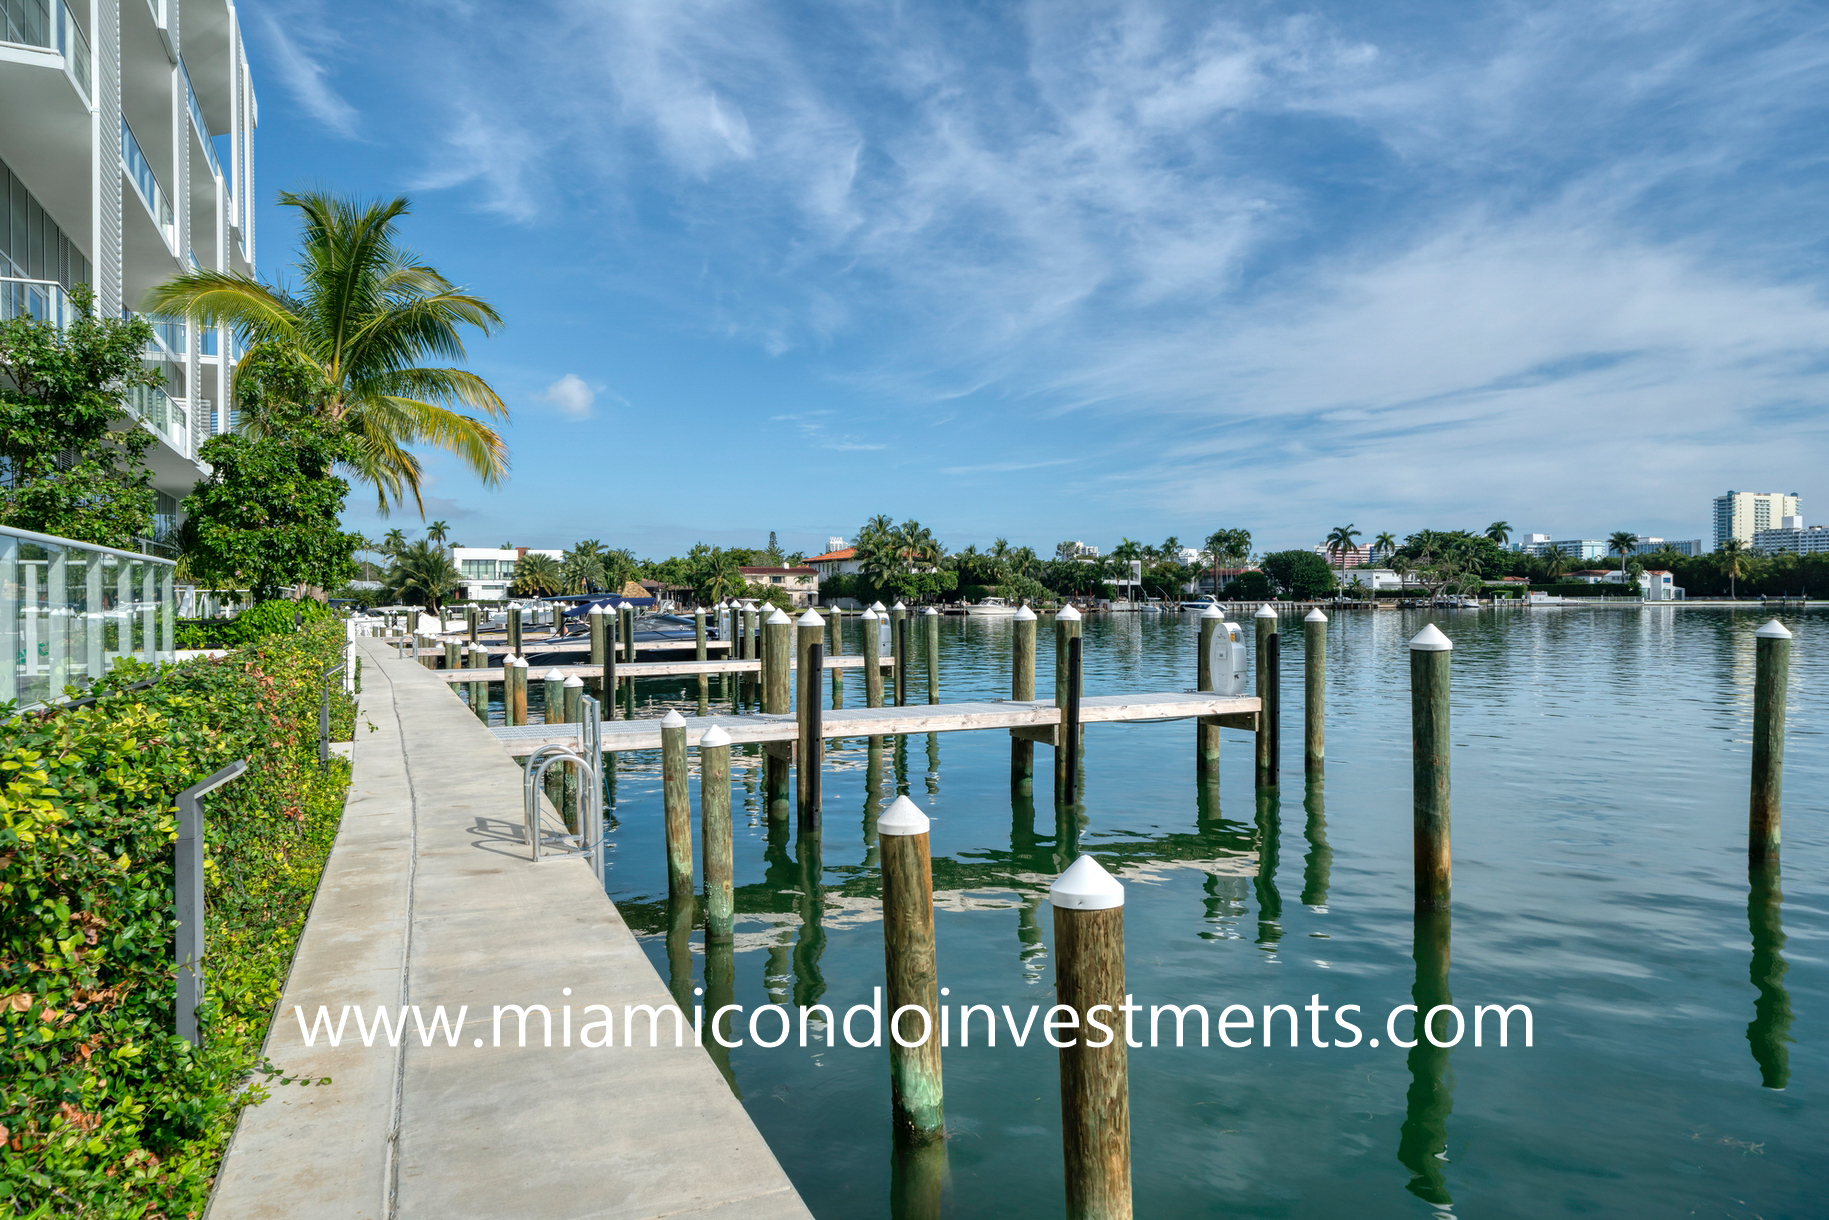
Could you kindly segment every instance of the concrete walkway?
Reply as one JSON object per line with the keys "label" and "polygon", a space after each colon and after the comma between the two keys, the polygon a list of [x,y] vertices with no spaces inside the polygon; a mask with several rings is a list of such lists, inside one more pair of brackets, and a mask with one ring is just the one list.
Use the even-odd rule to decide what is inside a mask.
{"label": "concrete walkway", "polygon": [[[668,1018],[659,1049],[647,1046],[647,1019],[637,1017],[634,1047],[624,1048],[624,1005],[668,1005],[671,996],[617,912],[579,859],[530,862],[520,841],[521,771],[444,682],[379,640],[357,640],[364,662],[350,798],[267,1045],[268,1056],[290,1075],[333,1079],[327,1086],[273,1086],[269,1101],[245,1111],[218,1180],[209,1220],[279,1217],[353,1220],[486,1218],[811,1217],[783,1171],[706,1053],[692,1045],[691,1014],[686,1014],[686,1045],[676,1050]],[[396,1048],[374,1030],[374,1009],[417,1005],[424,1019],[469,1007],[455,1047],[440,1033],[426,1046],[410,1017]],[[345,1005],[363,1009],[374,1045],[365,1047],[352,1011],[338,1046],[304,1044],[294,1006],[311,1022],[322,1004],[334,1024]],[[497,1046],[493,1010],[506,1004],[545,1005],[553,1015],[552,1047],[543,1046],[538,1014],[528,1020],[527,1047],[517,1047],[517,1018],[508,1013]],[[587,1004],[614,1013],[614,1047],[581,1047]],[[571,1047],[562,1046],[565,1005],[571,1005]]]}

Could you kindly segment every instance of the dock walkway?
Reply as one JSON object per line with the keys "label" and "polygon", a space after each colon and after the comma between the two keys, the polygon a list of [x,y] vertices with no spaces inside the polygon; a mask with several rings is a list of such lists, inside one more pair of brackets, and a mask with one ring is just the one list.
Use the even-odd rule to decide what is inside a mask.
{"label": "dock walkway", "polygon": [[[618,678],[645,678],[746,673],[761,673],[761,660],[726,660],[651,662],[626,662],[618,660],[614,668]],[[453,684],[476,682],[500,682],[504,680],[504,670],[500,666],[493,668],[457,669],[432,671],[439,680]],[[555,672],[567,677],[596,678],[603,674],[604,666],[588,664],[542,664],[532,667],[542,675]],[[826,670],[865,669],[865,657],[841,655],[824,657],[823,666]],[[883,657],[878,660],[879,668],[893,670],[894,658]],[[798,670],[797,661],[790,660],[789,671]]]}
{"label": "dock walkway", "polygon": [[[245,1111],[218,1178],[209,1220],[499,1220],[503,1217],[810,1220],[810,1213],[709,1056],[691,1044],[675,1049],[665,1022],[659,1048],[645,1046],[638,1017],[636,1047],[622,1047],[624,1005],[667,1006],[672,998],[619,914],[580,859],[529,862],[521,838],[522,771],[443,682],[378,639],[359,639],[365,661],[350,796],[265,1051],[292,1076],[330,1077],[329,1085],[272,1086],[270,1099]],[[382,1034],[365,1047],[352,1019],[336,1047],[303,1045],[294,1005],[310,1019],[323,1004],[333,1021],[343,1007],[468,1011],[460,1038],[425,1046],[410,1020],[397,1048]],[[578,1032],[592,1003],[615,1013],[616,1047],[596,1050],[560,1045],[560,1011],[569,1004]],[[539,1019],[529,1019],[527,1047],[516,1048],[513,1015],[495,1047],[494,1007],[544,1004],[553,1014],[553,1046],[541,1046]]]}

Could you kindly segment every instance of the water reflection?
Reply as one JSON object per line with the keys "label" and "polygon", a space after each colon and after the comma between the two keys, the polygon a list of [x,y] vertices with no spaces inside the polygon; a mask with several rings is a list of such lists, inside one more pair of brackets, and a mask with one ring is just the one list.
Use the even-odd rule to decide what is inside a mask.
{"label": "water reflection", "polygon": [[947,1146],[945,1140],[934,1140],[918,1146],[893,1139],[890,1196],[892,1220],[936,1220],[940,1216],[947,1171]]}
{"label": "water reflection", "polygon": [[682,1012],[689,1013],[693,1002],[694,980],[692,946],[692,939],[697,920],[697,904],[695,896],[668,899],[666,943],[670,993]]}
{"label": "water reflection", "polygon": [[1325,909],[1329,887],[1333,852],[1327,841],[1323,779],[1316,777],[1308,779],[1304,803],[1306,814],[1305,834],[1309,847],[1305,860],[1301,902],[1313,908]]}
{"label": "water reflection", "polygon": [[1257,944],[1273,952],[1279,946],[1282,934],[1282,901],[1275,882],[1280,852],[1280,789],[1261,785],[1255,791],[1256,816],[1254,845],[1258,854],[1258,865],[1253,884],[1258,910],[1258,929]]}
{"label": "water reflection", "polygon": [[826,940],[823,922],[825,901],[822,875],[820,837],[816,831],[799,834],[796,842],[799,931],[793,955],[796,979],[795,1004],[801,1006],[810,1006],[818,1002],[827,990],[820,966]]}
{"label": "water reflection", "polygon": [[[1406,1189],[1429,1203],[1444,1207],[1453,1201],[1446,1184],[1447,1119],[1452,1109],[1454,1085],[1448,1048],[1435,1046],[1425,1034],[1424,1023],[1431,1008],[1452,1003],[1449,982],[1451,950],[1451,912],[1443,911],[1417,914],[1412,947],[1416,970],[1411,999],[1416,1006],[1411,1037],[1417,1044],[1408,1050],[1407,1061],[1412,1080],[1407,1094],[1406,1117],[1401,1129],[1398,1160],[1414,1174]],[[1441,1038],[1453,1037],[1452,1016],[1445,1012],[1436,1019],[1435,1032]]]}
{"label": "water reflection", "polygon": [[1789,994],[1783,982],[1788,966],[1781,952],[1786,942],[1782,924],[1782,895],[1780,869],[1775,862],[1749,868],[1748,919],[1752,942],[1749,976],[1758,993],[1754,1006],[1754,1018],[1745,1032],[1765,1088],[1784,1089],[1788,1085],[1790,1029],[1793,1018]]}
{"label": "water reflection", "polygon": [[705,1020],[704,1045],[735,1096],[741,1099],[742,1095],[730,1062],[730,1049],[722,1045],[714,1035],[714,1028],[722,1033],[726,1041],[735,1041],[740,1013],[730,1013],[714,1025],[714,1018],[719,1009],[735,1003],[735,946],[732,940],[708,939],[705,943],[705,983],[704,990]]}

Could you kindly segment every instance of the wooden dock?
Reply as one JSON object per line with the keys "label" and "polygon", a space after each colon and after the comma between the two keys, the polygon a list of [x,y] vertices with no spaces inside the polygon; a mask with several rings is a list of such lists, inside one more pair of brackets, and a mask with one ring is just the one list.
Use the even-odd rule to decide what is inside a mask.
{"label": "wooden dock", "polygon": [[[895,707],[821,710],[821,735],[825,738],[888,736],[1006,728],[1021,737],[1052,744],[1063,714],[1052,702],[996,700]],[[1189,692],[1085,697],[1080,704],[1082,724],[1131,723],[1208,718],[1227,727],[1254,729],[1260,705],[1259,698]],[[687,717],[688,745],[694,745],[714,725],[724,729],[733,745],[795,742],[801,732],[796,714]],[[512,757],[525,757],[547,744],[579,744],[581,726],[569,724],[497,726],[491,730]],[[604,752],[660,749],[661,720],[657,719],[603,721],[601,728]],[[463,674],[490,671],[456,671],[450,676],[461,681]]]}
{"label": "wooden dock", "polygon": [[[535,651],[543,653],[574,652],[588,656],[590,649],[590,641],[578,637],[538,638],[523,636],[522,652]],[[684,640],[671,640],[635,641],[635,651],[682,651],[696,648],[695,640],[689,638]],[[492,655],[504,655],[511,652],[504,642],[480,638],[477,645]],[[457,633],[429,637],[441,648],[446,642],[457,642],[466,648],[470,647],[467,635]],[[731,641],[708,640],[706,646],[708,652],[725,651],[731,647]],[[625,645],[617,644],[618,654]]]}
{"label": "wooden dock", "polygon": [[[724,660],[657,662],[624,662],[619,660],[614,667],[617,678],[651,678],[760,672],[762,664],[760,660]],[[504,669],[494,668],[436,670],[435,677],[454,684],[473,682],[500,682],[504,680]],[[588,680],[602,676],[604,666],[588,664],[568,664],[554,665],[536,664],[532,668],[543,674],[554,672],[566,677],[575,675]],[[827,670],[863,669],[866,661],[862,656],[825,657],[823,668]],[[892,658],[884,657],[879,660],[879,668],[893,668]],[[790,670],[798,668],[790,661]]]}

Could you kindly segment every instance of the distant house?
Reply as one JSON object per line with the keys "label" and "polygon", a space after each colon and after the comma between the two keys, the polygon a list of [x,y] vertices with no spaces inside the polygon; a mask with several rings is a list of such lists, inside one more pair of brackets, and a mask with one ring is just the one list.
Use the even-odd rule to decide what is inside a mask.
{"label": "distant house", "polygon": [[843,547],[824,554],[810,557],[804,563],[815,569],[820,579],[841,575],[850,575],[862,571],[862,565],[857,556],[856,547]]}
{"label": "distant house", "polygon": [[1605,582],[1617,583],[1621,578],[1621,574],[1617,570],[1603,569],[1572,571],[1564,579],[1570,582],[1593,584]]}
{"label": "distant house", "polygon": [[563,559],[563,551],[555,549],[513,548],[509,549],[453,547],[452,558],[461,578],[457,599],[471,601],[494,601],[506,599],[508,588],[513,582],[518,562],[529,554],[542,555],[558,560]]}
{"label": "distant house", "polygon": [[783,565],[775,566],[740,567],[740,571],[745,580],[753,584],[784,588],[795,607],[812,606],[817,600],[819,571],[813,566],[790,567]]}
{"label": "distant house", "polygon": [[[1674,575],[1668,571],[1659,569],[1642,572],[1638,578],[1641,594],[1647,601],[1666,601],[1683,600],[1685,596],[1684,589],[1674,586]],[[1617,570],[1607,572],[1601,580],[1593,583],[1623,583],[1627,574]]]}

